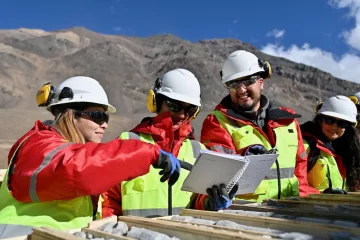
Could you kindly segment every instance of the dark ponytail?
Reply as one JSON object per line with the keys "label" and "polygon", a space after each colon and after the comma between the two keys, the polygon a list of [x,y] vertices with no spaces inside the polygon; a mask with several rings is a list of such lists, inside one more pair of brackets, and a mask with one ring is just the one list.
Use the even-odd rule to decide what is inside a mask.
{"label": "dark ponytail", "polygon": [[351,126],[346,129],[346,130],[343,136],[333,142],[333,146],[337,153],[342,156],[342,160],[346,167],[346,185],[349,191],[353,191],[360,190],[360,141],[359,136],[360,138],[360,133],[355,127]]}

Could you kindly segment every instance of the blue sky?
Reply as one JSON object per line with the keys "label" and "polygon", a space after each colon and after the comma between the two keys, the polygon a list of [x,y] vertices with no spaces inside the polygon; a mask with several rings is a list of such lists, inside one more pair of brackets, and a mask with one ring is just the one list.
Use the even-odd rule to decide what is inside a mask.
{"label": "blue sky", "polygon": [[153,34],[170,33],[191,41],[214,38],[236,38],[254,45],[268,54],[279,56],[318,67],[335,75],[350,80],[360,82],[360,78],[354,80],[360,73],[355,67],[360,69],[359,51],[360,47],[360,0],[279,0],[275,1],[255,0],[211,0],[196,0],[168,1],[162,0],[146,1],[134,0],[130,1],[116,0],[68,0],[48,1],[3,0],[0,10],[0,29],[14,29],[22,27],[43,29],[48,31],[69,28],[75,26],[83,26],[94,31],[109,34],[116,34],[146,37]]}

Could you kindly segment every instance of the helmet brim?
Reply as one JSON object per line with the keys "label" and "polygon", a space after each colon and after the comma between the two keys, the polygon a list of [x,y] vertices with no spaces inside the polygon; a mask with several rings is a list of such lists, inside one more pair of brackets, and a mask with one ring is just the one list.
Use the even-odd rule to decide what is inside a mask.
{"label": "helmet brim", "polygon": [[255,67],[255,68],[250,69],[247,71],[238,72],[238,73],[231,75],[223,79],[222,82],[223,84],[236,79],[243,78],[248,77],[246,76],[251,76],[257,73],[264,72],[264,70],[259,67]]}
{"label": "helmet brim", "polygon": [[356,119],[352,119],[352,118],[343,114],[333,112],[329,111],[325,111],[323,112],[319,112],[319,114],[327,116],[336,118],[350,122],[355,124],[356,123]]}
{"label": "helmet brim", "polygon": [[50,104],[51,105],[47,106],[47,110],[50,111],[51,111],[51,108],[55,106],[58,106],[66,104],[77,103],[88,103],[90,105],[92,104],[107,106],[107,108],[106,112],[111,113],[116,113],[116,108],[110,104],[106,104],[98,102],[90,102],[74,101],[68,101],[66,102],[61,102]]}
{"label": "helmet brim", "polygon": [[183,102],[197,106],[201,107],[201,102],[200,98],[198,99],[191,98],[187,96],[181,95],[176,93],[158,92],[158,93],[163,95],[171,99],[177,100]]}

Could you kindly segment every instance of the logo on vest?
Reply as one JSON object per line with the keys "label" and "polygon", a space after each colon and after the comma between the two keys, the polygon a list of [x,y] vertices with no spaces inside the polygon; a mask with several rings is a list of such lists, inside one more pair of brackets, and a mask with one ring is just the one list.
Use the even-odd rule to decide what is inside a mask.
{"label": "logo on vest", "polygon": [[292,129],[288,129],[289,134],[290,133],[294,133],[294,130]]}

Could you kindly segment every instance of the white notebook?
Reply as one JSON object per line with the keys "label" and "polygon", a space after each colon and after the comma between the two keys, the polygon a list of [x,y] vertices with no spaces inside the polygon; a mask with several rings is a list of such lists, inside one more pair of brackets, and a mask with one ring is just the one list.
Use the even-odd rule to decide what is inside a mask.
{"label": "white notebook", "polygon": [[196,193],[207,194],[205,189],[210,188],[214,185],[218,186],[223,183],[227,186],[228,193],[236,183],[239,183],[239,188],[236,195],[243,194],[253,193],[269,171],[271,167],[277,159],[278,154],[251,155],[247,156],[242,156],[235,154],[230,154],[220,153],[208,150],[201,150],[191,171],[185,180],[181,189],[181,190]]}

